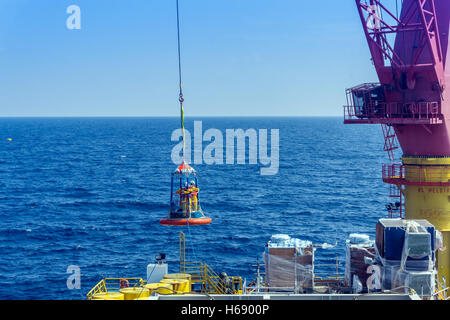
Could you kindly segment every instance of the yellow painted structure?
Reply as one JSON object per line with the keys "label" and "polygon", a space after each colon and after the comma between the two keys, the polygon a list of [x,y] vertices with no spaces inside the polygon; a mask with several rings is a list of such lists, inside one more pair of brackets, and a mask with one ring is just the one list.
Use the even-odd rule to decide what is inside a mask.
{"label": "yellow painted structure", "polygon": [[161,283],[149,283],[145,285],[143,287],[150,291],[148,292],[152,295],[157,294],[175,294],[174,290],[173,289],[173,284],[171,283],[165,283],[159,282]]}
{"label": "yellow painted structure", "polygon": [[121,293],[124,295],[124,300],[134,300],[138,298],[146,297],[148,298],[150,293],[148,289],[143,287],[127,287],[129,288],[124,288],[119,291]]}
{"label": "yellow painted structure", "polygon": [[101,293],[97,293],[92,296],[92,300],[124,300],[124,294],[117,292],[99,292]]}
{"label": "yellow painted structure", "polygon": [[162,277],[165,279],[166,279],[185,280],[181,282],[184,282],[185,284],[180,286],[180,291],[185,292],[187,293],[192,291],[192,278],[190,274],[182,273],[170,273],[172,274],[167,274]]}
{"label": "yellow painted structure", "polygon": [[450,157],[402,157],[405,172],[404,183],[401,189],[405,199],[405,219],[426,219],[438,229],[443,234],[443,245],[446,250],[442,251],[437,251],[437,261],[438,279],[442,284],[442,277],[445,277],[448,286],[450,282],[450,198]]}
{"label": "yellow painted structure", "polygon": [[160,283],[147,283],[149,284],[145,284],[143,287],[149,290],[149,291],[150,296],[152,292],[156,289],[162,286],[161,285]]}
{"label": "yellow painted structure", "polygon": [[190,292],[189,287],[189,281],[185,279],[163,279],[159,282],[165,284],[170,284],[173,286],[173,290],[174,290],[178,293],[186,293]]}

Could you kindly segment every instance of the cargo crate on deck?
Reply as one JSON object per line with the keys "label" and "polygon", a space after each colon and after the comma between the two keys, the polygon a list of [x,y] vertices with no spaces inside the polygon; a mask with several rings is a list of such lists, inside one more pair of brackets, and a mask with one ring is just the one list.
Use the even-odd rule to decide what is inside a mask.
{"label": "cargo crate on deck", "polygon": [[360,234],[351,234],[346,242],[346,255],[345,276],[345,280],[344,284],[349,287],[353,286],[353,280],[355,276],[358,278],[362,285],[363,291],[367,291],[367,279],[371,274],[366,270],[375,257],[374,241],[370,239],[368,235]]}
{"label": "cargo crate on deck", "polygon": [[426,220],[392,219],[380,219],[376,227],[376,240],[377,260],[381,261],[382,265],[382,289],[402,293],[409,293],[413,290],[420,296],[427,298],[433,294],[435,287],[435,279],[436,275],[435,264],[436,231],[433,225]]}
{"label": "cargo crate on deck", "polygon": [[[411,245],[415,244],[405,262],[405,270],[416,271],[427,271],[430,267],[430,261],[434,263],[435,237],[435,227],[426,220],[385,219],[380,219],[376,226],[376,248],[384,266],[400,266],[403,255],[403,251],[406,239],[410,241]],[[425,229],[429,235],[427,235],[422,232],[414,234],[407,234],[407,224],[412,222],[416,223]],[[419,258],[414,258],[414,250],[426,247],[429,246],[429,254]]]}
{"label": "cargo crate on deck", "polygon": [[313,288],[314,268],[314,253],[315,249],[310,241],[303,241],[298,239],[294,239],[287,236],[274,235],[266,246],[263,256],[266,274],[265,281],[265,285],[272,291],[297,291],[301,292],[309,288]]}

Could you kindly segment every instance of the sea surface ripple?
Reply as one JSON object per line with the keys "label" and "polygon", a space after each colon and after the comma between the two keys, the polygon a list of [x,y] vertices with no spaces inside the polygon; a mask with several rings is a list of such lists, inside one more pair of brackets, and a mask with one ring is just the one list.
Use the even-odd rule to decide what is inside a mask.
{"label": "sea surface ripple", "polygon": [[[374,238],[376,219],[387,216],[383,206],[388,200],[388,187],[381,182],[381,164],[387,162],[381,130],[378,126],[360,125],[344,126],[341,118],[187,118],[185,123],[193,136],[193,120],[202,120],[203,131],[212,128],[218,129],[225,135],[225,129],[280,129],[279,173],[263,177],[260,173],[261,164],[199,164],[193,165],[199,174],[200,198],[204,212],[214,220],[210,225],[186,228],[161,226],[158,220],[167,214],[170,189],[170,175],[176,166],[171,160],[172,149],[178,142],[171,142],[171,133],[180,126],[178,118],[1,118],[0,127],[0,299],[84,299],[87,292],[104,277],[145,277],[147,264],[153,262],[156,254],[166,252],[170,273],[178,270],[178,232],[183,231],[187,237],[187,255],[189,260],[200,260],[210,265],[216,271],[244,277],[249,284],[254,278],[256,260],[261,261],[264,246],[272,234],[283,233],[319,244],[323,243],[338,244],[335,248],[317,250],[316,264],[332,264],[316,268],[318,272],[334,273],[336,257],[340,260],[340,272],[344,271],[345,241],[350,233],[366,233]],[[81,289],[68,290],[67,285],[67,268],[71,265],[79,266],[81,273]]]}

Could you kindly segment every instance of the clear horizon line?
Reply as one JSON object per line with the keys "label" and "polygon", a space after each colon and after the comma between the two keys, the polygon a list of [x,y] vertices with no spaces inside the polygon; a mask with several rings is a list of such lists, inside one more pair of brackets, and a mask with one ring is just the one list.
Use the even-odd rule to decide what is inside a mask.
{"label": "clear horizon line", "polygon": [[[181,116],[166,115],[168,116],[154,116],[148,115],[144,116],[128,115],[90,115],[67,115],[63,116],[55,115],[46,115],[40,116],[30,115],[32,116],[24,115],[20,115],[6,116],[0,115],[0,118],[178,118]],[[193,116],[185,116],[185,118],[192,118],[196,117],[207,118],[290,118],[311,117],[309,118],[318,117],[323,117],[321,118],[330,117],[342,117],[339,115],[195,115]]]}

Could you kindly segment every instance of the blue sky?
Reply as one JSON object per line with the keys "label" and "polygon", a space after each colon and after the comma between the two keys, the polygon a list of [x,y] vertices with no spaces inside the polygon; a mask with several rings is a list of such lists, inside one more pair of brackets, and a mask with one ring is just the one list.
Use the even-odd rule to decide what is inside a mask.
{"label": "blue sky", "polygon": [[[377,81],[354,1],[350,0],[301,1],[297,0],[180,0],[183,75],[186,116],[341,116],[345,97],[345,89],[363,82]],[[178,90],[175,0],[0,0],[0,116],[178,116]],[[73,3],[81,8],[81,30],[66,29],[66,8]]]}

